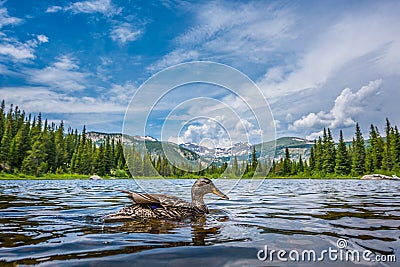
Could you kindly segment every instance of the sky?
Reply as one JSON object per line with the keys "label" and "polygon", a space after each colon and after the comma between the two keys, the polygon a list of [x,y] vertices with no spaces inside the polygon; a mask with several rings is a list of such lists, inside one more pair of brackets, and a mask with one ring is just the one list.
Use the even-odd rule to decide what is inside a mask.
{"label": "sky", "polygon": [[[34,115],[40,112],[53,123],[63,120],[66,125],[80,129],[86,124],[87,131],[122,132],[124,116],[130,102],[142,84],[159,72],[176,64],[194,61],[211,61],[231,66],[250,78],[258,86],[268,103],[274,119],[277,137],[290,136],[313,139],[321,135],[321,128],[330,127],[336,139],[341,128],[347,140],[352,138],[356,122],[360,123],[365,137],[368,137],[369,124],[374,123],[383,133],[386,116],[394,124],[399,125],[400,73],[400,1],[394,1],[151,1],[88,0],[84,1],[9,1],[0,1],[0,97]],[[202,118],[191,122],[181,120],[180,135],[171,137],[178,142],[188,141],[199,142],[205,138],[220,138],[215,145],[225,145],[226,132],[234,133],[237,122],[228,119],[224,121],[227,125],[220,125],[212,105],[234,106],[238,99],[219,89],[208,90],[204,85],[190,86],[178,94],[182,98],[165,98],[158,103],[160,108],[166,103],[164,111],[148,122],[146,134],[161,138],[160,130],[167,112],[193,97],[207,96],[219,101],[208,101]],[[260,131],[254,123],[239,114],[241,123],[256,134]],[[181,118],[188,114],[189,108],[182,108]]]}

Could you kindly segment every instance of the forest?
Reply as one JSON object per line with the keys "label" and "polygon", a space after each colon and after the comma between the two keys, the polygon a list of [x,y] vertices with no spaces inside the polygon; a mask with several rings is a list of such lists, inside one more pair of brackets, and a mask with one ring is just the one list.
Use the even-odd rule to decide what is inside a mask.
{"label": "forest", "polygon": [[[257,161],[255,145],[248,161],[244,162],[234,158],[230,167],[227,163],[219,164],[212,164],[203,170],[196,172],[184,171],[185,167],[178,168],[169,163],[165,156],[161,153],[155,154],[140,153],[141,149],[135,149],[135,145],[130,145],[124,149],[121,139],[108,137],[99,144],[87,138],[85,126],[80,133],[76,129],[66,128],[61,120],[59,125],[43,120],[40,113],[34,117],[11,105],[7,110],[3,99],[0,108],[0,172],[16,175],[26,174],[39,177],[48,174],[79,174],[86,175],[97,174],[101,176],[118,177],[144,176],[151,177],[160,175],[166,177],[195,177],[199,176],[216,177],[223,175],[231,177],[252,177],[255,172],[266,173],[268,163]],[[400,136],[397,126],[393,127],[386,118],[385,136],[382,137],[377,127],[371,124],[369,139],[364,140],[359,125],[356,125],[355,135],[351,143],[345,143],[341,130],[339,142],[335,145],[330,128],[324,129],[323,136],[314,142],[309,159],[292,159],[288,148],[286,148],[284,158],[270,162],[271,168],[268,177],[356,177],[368,173],[380,172],[385,173],[397,173],[400,169]]]}
{"label": "forest", "polygon": [[351,143],[347,144],[344,140],[342,130],[340,130],[339,141],[336,145],[333,139],[330,128],[323,130],[323,136],[315,140],[310,152],[310,156],[308,160],[304,160],[300,157],[297,161],[291,159],[288,148],[285,149],[285,156],[279,162],[273,161],[269,176],[289,176],[312,177],[358,177],[365,174],[380,173],[391,175],[400,172],[400,134],[397,126],[393,127],[388,119],[386,119],[385,133],[385,137],[382,137],[377,126],[370,124],[369,139],[365,140],[362,134],[359,124],[357,123],[355,129],[355,135]]}

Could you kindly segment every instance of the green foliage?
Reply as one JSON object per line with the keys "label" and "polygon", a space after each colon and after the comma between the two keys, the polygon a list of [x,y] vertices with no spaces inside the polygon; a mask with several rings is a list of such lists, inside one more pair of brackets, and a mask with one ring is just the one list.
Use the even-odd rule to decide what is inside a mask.
{"label": "green foliage", "polygon": [[359,124],[357,123],[356,125],[356,129],[355,138],[353,138],[352,147],[353,147],[352,156],[352,171],[354,175],[361,175],[365,173],[365,163],[366,155],[364,138],[363,138]]}
{"label": "green foliage", "polygon": [[[79,135],[78,130],[69,128],[65,131],[63,121],[58,125],[53,124],[48,125],[47,119],[43,123],[41,114],[31,120],[31,115],[27,115],[17,107],[10,106],[7,111],[3,100],[0,106],[0,170],[3,176],[7,174],[12,175],[16,174],[28,177],[53,177],[52,175],[81,177],[96,173],[101,176],[127,177],[131,175],[141,177],[154,177],[158,176],[173,177],[196,177],[200,176],[215,177],[237,177],[242,174],[246,177],[263,174],[271,163],[270,176],[301,177],[348,177],[348,175],[358,176],[366,172],[370,173],[377,172],[387,174],[400,173],[400,135],[397,125],[393,127],[387,118],[385,128],[386,138],[381,137],[377,127],[371,125],[369,135],[369,146],[366,147],[359,125],[357,124],[354,138],[351,146],[347,146],[343,139],[343,135],[340,131],[339,144],[335,145],[330,128],[324,129],[322,138],[318,138],[312,146],[308,160],[301,156],[297,159],[290,156],[292,147],[286,147],[284,156],[271,162],[257,160],[257,146],[253,146],[252,152],[248,160],[239,161],[237,157],[232,158],[232,164],[215,162],[203,170],[199,171],[192,170],[182,162],[174,166],[161,151],[161,142],[146,142],[147,153],[142,154],[134,145],[125,145],[125,150],[120,139],[109,136],[97,144],[86,136],[86,126]],[[189,150],[179,150],[183,154],[195,160],[197,155]],[[200,167],[204,162],[198,161]]]}
{"label": "green foliage", "polygon": [[377,172],[388,175],[400,172],[400,134],[397,126],[392,127],[388,119],[386,121],[386,140],[380,136],[378,128],[371,124],[369,146],[366,146],[359,124],[356,124],[355,136],[351,145],[347,146],[344,140],[342,131],[340,131],[339,143],[335,147],[330,129],[324,129],[323,138],[319,137],[310,150],[310,154],[308,162],[303,162],[301,157],[297,160],[291,159],[289,149],[285,148],[285,156],[278,161],[273,161],[271,170],[269,176],[274,177],[290,176],[295,177],[351,177],[358,177],[366,173],[372,173]]}
{"label": "green foliage", "polygon": [[335,168],[335,173],[339,175],[348,175],[350,172],[350,163],[349,165],[350,160],[347,146],[346,145],[343,138],[343,134],[341,130],[340,129],[340,134],[338,146],[336,151]]}

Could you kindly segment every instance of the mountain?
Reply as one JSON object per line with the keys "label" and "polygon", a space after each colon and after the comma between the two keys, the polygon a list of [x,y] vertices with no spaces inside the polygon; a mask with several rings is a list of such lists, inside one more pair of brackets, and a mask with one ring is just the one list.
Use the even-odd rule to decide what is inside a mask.
{"label": "mountain", "polygon": [[[157,156],[162,154],[162,151],[168,151],[168,159],[173,162],[177,162],[183,157],[192,160],[199,158],[199,156],[194,152],[190,150],[173,143],[169,142],[163,142],[159,141],[155,138],[150,136],[139,136],[137,135],[133,136],[127,135],[123,135],[120,133],[109,133],[95,132],[94,131],[86,133],[86,137],[90,139],[98,145],[105,142],[108,137],[117,141],[123,141],[126,146],[132,144],[138,147],[143,146],[145,140],[146,150],[153,156]],[[122,140],[122,136],[124,137]]]}
{"label": "mountain", "polygon": [[[210,148],[191,143],[179,144],[179,145],[169,142],[162,142],[150,136],[132,136],[124,135],[124,143],[129,144],[142,145],[144,140],[148,151],[153,155],[159,155],[164,150],[169,150],[168,155],[171,161],[176,161],[182,156],[192,160],[201,157],[208,159],[212,159],[219,163],[228,162],[230,159],[231,155],[236,155],[239,161],[250,159],[253,147],[251,144],[244,142],[237,143],[231,146],[223,148]],[[259,155],[262,146],[263,149],[263,155],[270,155],[273,153],[275,145],[275,159],[279,159],[284,157],[285,149],[287,146],[293,159],[298,159],[301,154],[303,159],[308,159],[310,155],[310,150],[314,143],[315,142],[306,139],[295,137],[283,137],[273,141],[271,141],[260,144],[256,144],[255,147]],[[99,145],[106,140],[107,137],[113,138],[118,141],[122,139],[122,134],[118,133],[87,132],[87,137],[91,139]]]}
{"label": "mountain", "polygon": [[248,143],[241,142],[225,148],[216,147],[218,148],[210,148],[191,143],[180,144],[179,146],[190,150],[202,157],[209,158],[215,158],[224,161],[229,161],[231,155],[236,155],[239,160],[246,160],[251,153],[251,149],[252,145]]}
{"label": "mountain", "polygon": [[256,151],[260,151],[263,146],[263,154],[266,155],[272,154],[274,149],[275,144],[275,159],[280,159],[284,157],[285,152],[285,148],[287,147],[292,158],[293,159],[298,159],[301,155],[303,159],[309,159],[311,147],[314,145],[314,142],[306,139],[295,137],[283,137],[278,139],[275,141],[271,141],[260,144],[255,145]]}

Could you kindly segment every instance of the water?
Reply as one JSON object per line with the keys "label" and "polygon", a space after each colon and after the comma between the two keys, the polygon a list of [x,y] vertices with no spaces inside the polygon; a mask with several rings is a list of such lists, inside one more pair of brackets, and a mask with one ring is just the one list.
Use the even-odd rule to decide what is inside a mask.
{"label": "water", "polygon": [[[179,222],[159,221],[137,222],[104,222],[103,217],[131,203],[118,189],[139,190],[134,180],[106,180],[96,181],[82,180],[0,181],[0,266],[28,265],[59,266],[168,266],[304,266],[314,265],[335,266],[357,265],[386,266],[400,266],[400,183],[392,181],[330,180],[291,180],[266,180],[256,192],[250,193],[245,180],[234,186],[235,180],[219,180],[216,184],[224,191],[229,191],[230,200],[219,200],[211,195],[206,198],[210,211],[206,218]],[[342,252],[348,250],[371,251],[371,257],[395,255],[397,262],[379,262],[332,260],[325,255],[324,261],[295,261],[279,262],[276,258],[260,261],[256,254],[266,246],[269,254],[272,249],[290,251],[316,250],[317,257],[323,249],[332,248]],[[190,188],[194,180],[141,180],[140,184],[147,189],[165,192],[190,199]],[[347,243],[346,249],[338,249],[337,244],[338,239],[345,239]]]}

